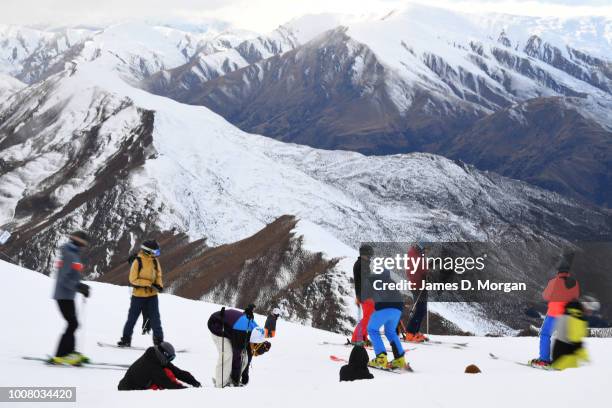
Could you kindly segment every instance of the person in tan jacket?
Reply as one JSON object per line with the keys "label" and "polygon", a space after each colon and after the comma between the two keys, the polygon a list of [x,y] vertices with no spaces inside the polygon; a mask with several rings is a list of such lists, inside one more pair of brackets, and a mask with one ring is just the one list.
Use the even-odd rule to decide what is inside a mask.
{"label": "person in tan jacket", "polygon": [[158,298],[158,293],[163,291],[163,282],[162,269],[158,259],[160,252],[159,244],[154,240],[147,240],[141,246],[141,248],[131,264],[129,279],[130,284],[133,288],[131,300],[127,320],[124,327],[122,338],[117,344],[120,347],[131,347],[131,339],[134,327],[141,313],[147,317],[153,331],[153,343],[157,345],[161,343],[164,338],[159,311]]}

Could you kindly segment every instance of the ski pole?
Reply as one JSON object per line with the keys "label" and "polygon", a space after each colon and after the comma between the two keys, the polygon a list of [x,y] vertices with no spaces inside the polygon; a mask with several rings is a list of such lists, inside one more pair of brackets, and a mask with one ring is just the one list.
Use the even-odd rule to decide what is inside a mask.
{"label": "ski pole", "polygon": [[221,315],[222,329],[222,335],[221,342],[222,340],[221,349],[222,366],[221,375],[221,388],[224,388],[224,362],[225,358],[224,353],[225,335],[224,316],[225,311],[225,307],[222,307],[220,314]]}
{"label": "ski pole", "polygon": [[429,312],[428,303],[430,302],[427,302],[426,305],[426,326],[427,336],[429,336]]}
{"label": "ski pole", "polygon": [[363,312],[360,304],[357,305],[358,309],[358,319],[359,321],[357,325],[357,340],[358,342],[362,342],[364,341],[362,329],[363,317]]}
{"label": "ski pole", "polygon": [[81,342],[83,347],[82,349],[84,352],[84,347],[86,339],[86,332],[84,323],[86,320],[86,308],[87,302],[85,297],[83,296],[82,302],[81,315]]}

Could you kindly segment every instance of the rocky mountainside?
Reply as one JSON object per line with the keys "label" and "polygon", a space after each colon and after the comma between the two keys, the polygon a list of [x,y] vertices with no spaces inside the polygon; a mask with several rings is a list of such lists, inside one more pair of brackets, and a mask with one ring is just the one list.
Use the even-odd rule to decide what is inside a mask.
{"label": "rocky mountainside", "polygon": [[[502,159],[496,155],[494,170],[510,177],[517,177],[574,197],[605,206],[609,205],[610,184],[600,178],[598,173],[612,154],[609,141],[612,134],[612,46],[605,34],[612,23],[604,18],[578,18],[565,20],[497,15],[471,15],[422,6],[411,6],[405,10],[390,14],[383,19],[354,22],[321,34],[309,42],[290,47],[276,47],[276,54],[265,59],[246,59],[239,49],[209,57],[210,63],[196,58],[186,65],[157,75],[143,83],[144,89],[187,103],[207,106],[244,130],[319,148],[353,150],[368,154],[381,154],[420,151],[447,154],[478,166],[493,161],[479,147],[482,123],[498,123],[486,118],[506,109],[513,111],[550,103],[549,107],[524,115],[523,128],[538,129],[538,121],[562,120],[560,127],[571,128],[570,117],[586,124],[581,130],[591,131],[586,137],[604,149],[600,157],[585,161],[570,152],[569,158],[584,177],[574,180],[564,174],[557,182],[549,183],[546,167],[527,165],[528,171],[518,172],[510,169],[518,157],[523,162],[530,160],[523,151],[509,144]],[[568,109],[576,115],[538,116],[556,110],[555,98],[567,99]],[[546,146],[535,142],[529,153],[538,156],[535,161],[546,162],[550,158],[541,154]],[[501,126],[495,129],[500,139],[511,140],[514,129]],[[559,134],[552,131],[541,140],[563,144]],[[583,133],[567,134],[575,145],[583,143]]]}

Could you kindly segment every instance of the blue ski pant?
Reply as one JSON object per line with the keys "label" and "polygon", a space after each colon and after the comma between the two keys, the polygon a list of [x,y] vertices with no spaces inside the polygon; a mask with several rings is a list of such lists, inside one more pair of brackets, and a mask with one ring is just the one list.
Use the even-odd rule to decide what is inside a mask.
{"label": "blue ski pant", "polygon": [[556,318],[552,316],[546,316],[540,331],[540,354],[539,358],[544,361],[551,362],[551,338],[554,331],[555,324]]}
{"label": "blue ski pant", "polygon": [[369,337],[374,349],[375,354],[386,353],[386,348],[383,342],[380,332],[380,328],[384,326],[384,333],[391,345],[394,353],[394,357],[398,358],[404,355],[404,351],[400,340],[396,331],[401,315],[401,310],[394,308],[385,308],[374,312],[371,317],[367,328]]}
{"label": "blue ski pant", "polygon": [[134,327],[141,313],[144,311],[148,317],[150,322],[154,337],[163,341],[163,334],[159,310],[158,296],[144,297],[140,297],[132,296],[128,313],[128,317],[123,330],[123,339],[131,339]]}

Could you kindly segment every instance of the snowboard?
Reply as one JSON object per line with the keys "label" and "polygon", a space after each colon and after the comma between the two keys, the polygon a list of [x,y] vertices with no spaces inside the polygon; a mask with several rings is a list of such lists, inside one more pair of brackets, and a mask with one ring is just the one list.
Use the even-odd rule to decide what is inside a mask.
{"label": "snowboard", "polygon": [[519,365],[536,369],[547,371],[556,371],[553,367],[549,366],[538,366],[532,365],[528,363],[515,360],[508,359],[500,357],[492,353],[489,353],[489,355],[492,359],[502,361]]}
{"label": "snowboard", "polygon": [[51,367],[68,368],[77,368],[81,369],[86,368],[98,369],[117,370],[124,371],[128,369],[129,365],[122,364],[118,363],[94,362],[86,363],[82,363],[78,365],[71,365],[55,364],[50,361],[51,357],[49,355],[45,358],[41,357],[27,356],[20,357],[25,360],[42,362]]}
{"label": "snowboard", "polygon": [[[120,349],[131,350],[146,351],[147,347],[134,346],[126,347],[121,347],[115,344],[102,342],[98,341],[97,345],[101,347],[107,347]],[[176,348],[175,353],[184,353],[189,351],[186,349],[177,349]]]}
{"label": "snowboard", "polygon": [[[414,371],[408,363],[407,363],[405,368],[403,369],[391,368],[376,367],[368,366],[369,369],[373,369],[387,372],[397,374],[409,373],[414,372]],[[348,359],[340,357],[334,355],[330,355],[330,360],[337,362],[344,363],[348,364]]]}

